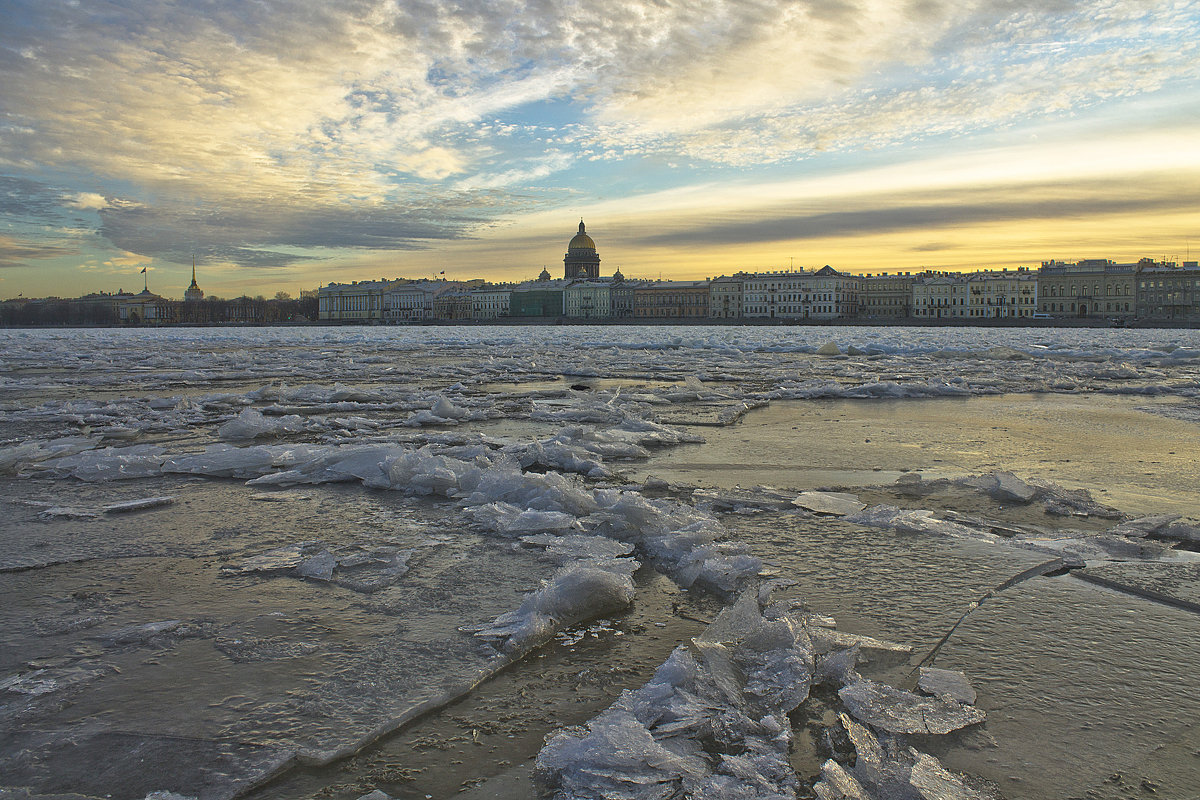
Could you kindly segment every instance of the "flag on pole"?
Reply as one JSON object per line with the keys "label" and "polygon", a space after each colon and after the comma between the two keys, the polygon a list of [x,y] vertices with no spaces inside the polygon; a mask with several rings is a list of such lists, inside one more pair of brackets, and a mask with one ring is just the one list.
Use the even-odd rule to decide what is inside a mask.
{"label": "flag on pole", "polygon": [[141,273],[145,274],[147,270],[144,266],[141,271]]}

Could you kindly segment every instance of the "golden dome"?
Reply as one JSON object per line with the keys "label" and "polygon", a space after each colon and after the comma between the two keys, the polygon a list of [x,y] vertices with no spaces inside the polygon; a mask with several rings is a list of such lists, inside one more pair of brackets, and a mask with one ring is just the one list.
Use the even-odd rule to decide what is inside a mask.
{"label": "golden dome", "polygon": [[568,246],[569,250],[583,249],[594,250],[596,249],[594,241],[585,232],[585,226],[583,220],[580,221],[577,235],[572,238]]}

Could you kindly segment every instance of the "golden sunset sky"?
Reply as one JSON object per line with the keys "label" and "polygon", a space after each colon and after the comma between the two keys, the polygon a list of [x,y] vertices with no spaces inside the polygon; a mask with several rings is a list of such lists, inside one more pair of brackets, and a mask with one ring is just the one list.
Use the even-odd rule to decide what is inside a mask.
{"label": "golden sunset sky", "polygon": [[380,276],[531,279],[545,266],[558,277],[567,243],[584,218],[609,275],[617,266],[628,277],[701,278],[743,270],[831,266],[852,272],[1030,266],[1051,259],[1197,259],[1200,242],[1200,5],[1152,0],[864,0],[750,1],[350,0],[341,3],[0,0],[0,297],[75,296],[91,291],[140,290],[144,266],[152,292],[181,298],[195,256],[200,286],[211,295],[267,294]]}

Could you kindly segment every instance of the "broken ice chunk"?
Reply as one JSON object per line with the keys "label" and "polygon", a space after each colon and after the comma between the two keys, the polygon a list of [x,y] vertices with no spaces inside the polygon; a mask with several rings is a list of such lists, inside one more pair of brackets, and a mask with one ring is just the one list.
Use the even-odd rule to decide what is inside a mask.
{"label": "broken ice chunk", "polygon": [[105,505],[102,509],[104,513],[121,513],[148,509],[168,505],[175,501],[174,496],[159,496],[126,501]]}
{"label": "broken ice chunk", "polygon": [[217,432],[220,439],[224,441],[241,441],[268,436],[278,436],[286,433],[303,431],[304,423],[299,415],[287,415],[275,420],[268,420],[260,411],[247,407],[237,416],[219,427]]}
{"label": "broken ice chunk", "polygon": [[824,654],[833,650],[853,647],[880,656],[906,657],[911,654],[912,648],[908,645],[881,640],[868,636],[849,633],[826,628],[812,628],[810,633],[816,654]]}
{"label": "broken ice chunk", "polygon": [[334,569],[338,563],[337,558],[327,550],[323,550],[302,562],[296,568],[296,573],[302,577],[323,581],[328,581],[332,578]]}
{"label": "broken ice chunk", "polygon": [[903,734],[943,734],[985,721],[986,715],[982,710],[961,704],[949,698],[923,698],[906,691],[864,679],[839,690],[839,697],[854,716],[878,730]]}
{"label": "broken ice chunk", "polygon": [[484,639],[498,642],[507,653],[522,652],[548,641],[558,630],[574,624],[620,611],[633,602],[635,591],[631,575],[638,565],[636,561],[625,559],[614,559],[602,567],[591,564],[574,565],[561,569],[537,591],[529,595],[518,609],[501,615],[489,624],[466,627],[462,629]]}
{"label": "broken ice chunk", "polygon": [[821,781],[812,786],[817,800],[874,800],[873,796],[867,792],[857,780],[839,764],[831,759],[826,761],[822,768]]}
{"label": "broken ice chunk", "polygon": [[858,647],[851,647],[846,649],[836,650],[817,660],[814,669],[814,683],[832,683],[839,687],[857,682],[861,678],[856,671],[858,656]]}
{"label": "broken ice chunk", "polygon": [[32,671],[0,679],[0,691],[6,691],[33,697],[49,694],[70,686],[87,682],[107,673],[116,671],[114,666],[106,665],[97,666],[73,666],[61,668],[36,669]]}
{"label": "broken ice chunk", "polygon": [[[960,777],[946,770],[936,758],[904,746],[902,739],[884,736],[876,737],[868,728],[853,721],[845,714],[840,714],[840,720],[855,751],[855,765],[846,771],[865,789],[867,798],[908,798],[924,800],[983,800],[994,795],[984,795],[966,786]],[[839,794],[823,795],[818,791],[818,797],[827,796],[839,799]],[[844,800],[858,800],[854,794],[846,795]],[[835,769],[832,774],[840,778]],[[842,785],[854,786],[843,781]],[[829,788],[839,785],[834,783]]]}
{"label": "broken ice chunk", "polygon": [[558,511],[545,511],[533,509],[524,509],[502,501],[471,508],[471,514],[475,520],[496,532],[508,535],[554,531],[579,530],[579,523],[573,515]]}
{"label": "broken ice chunk", "polygon": [[115,644],[139,644],[148,642],[156,636],[176,630],[183,624],[182,620],[174,619],[137,625],[127,626],[111,632],[97,635],[92,638]]}
{"label": "broken ice chunk", "polygon": [[470,411],[454,405],[449,399],[442,395],[439,395],[431,410],[434,415],[441,418],[459,420],[464,419],[470,416]]}
{"label": "broken ice chunk", "polygon": [[586,730],[568,728],[552,736],[537,757],[535,776],[543,786],[557,791],[560,797],[615,797],[643,800],[676,796],[686,778],[697,779],[706,773],[703,759],[698,756],[678,754],[661,745],[632,713],[614,708],[601,714],[589,722]]}
{"label": "broken ice chunk", "polygon": [[909,784],[918,791],[920,797],[938,800],[969,800],[980,795],[967,787],[959,776],[949,772],[935,757],[910,748],[910,754],[914,760],[909,779]]}
{"label": "broken ice chunk", "polygon": [[358,800],[393,800],[392,797],[381,790],[376,789],[371,792],[365,794],[358,798]]}
{"label": "broken ice chunk", "polygon": [[263,553],[243,560],[239,567],[225,567],[222,572],[231,573],[276,572],[285,572],[294,569],[302,564],[319,544],[315,543],[297,543],[274,548]]}
{"label": "broken ice chunk", "polygon": [[866,504],[860,502],[856,496],[850,494],[833,492],[805,491],[792,500],[793,505],[816,513],[825,515],[842,516],[854,514],[866,508]]}
{"label": "broken ice chunk", "polygon": [[99,516],[101,512],[93,509],[59,506],[46,508],[46,509],[38,513],[38,517],[42,519],[49,519],[57,517],[69,519],[80,519],[95,518]]}
{"label": "broken ice chunk", "polygon": [[574,535],[560,536],[549,534],[540,534],[520,537],[522,542],[534,546],[545,547],[545,557],[564,565],[573,561],[607,561],[614,558],[631,555],[635,547],[631,544],[621,542],[602,536],[594,536]]}
{"label": "broken ice chunk", "polygon": [[1177,515],[1155,515],[1129,520],[1118,525],[1109,530],[1109,534],[1113,535],[1139,538],[1150,536],[1158,538],[1188,541],[1197,541],[1200,537],[1195,526],[1182,521]]}
{"label": "broken ice chunk", "polygon": [[739,487],[711,489],[698,489],[692,492],[693,499],[718,511],[748,509],[781,510],[793,507],[793,494],[769,487],[760,486],[748,489]]}
{"label": "broken ice chunk", "polygon": [[921,667],[918,685],[921,691],[934,696],[947,696],[961,703],[972,705],[976,702],[977,694],[965,674],[958,671],[927,667]]}
{"label": "broken ice chunk", "polygon": [[1037,497],[1039,493],[1038,488],[1023,481],[1009,471],[997,471],[984,475],[971,477],[964,480],[965,484],[976,488],[997,500],[1004,501],[1013,501],[1021,503],[1028,503]]}

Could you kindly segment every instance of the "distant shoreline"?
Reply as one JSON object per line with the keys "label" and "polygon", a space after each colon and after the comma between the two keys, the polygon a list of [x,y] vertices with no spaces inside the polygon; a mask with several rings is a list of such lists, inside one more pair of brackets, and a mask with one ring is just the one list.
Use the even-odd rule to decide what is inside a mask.
{"label": "distant shoreline", "polygon": [[643,319],[605,319],[517,317],[491,319],[402,321],[394,323],[360,320],[289,322],[249,322],[80,325],[1,325],[0,330],[208,328],[283,327],[318,327],[323,328],[356,327],[387,328],[540,326],[642,327],[749,327],[762,328],[819,327],[1000,328],[1028,329],[1079,328],[1105,329],[1124,328],[1149,329],[1195,329],[1200,327],[1196,322],[1165,320],[1128,320],[1116,325],[1106,318],[1035,319],[1021,318],[983,319],[970,321],[966,319],[802,320],[754,318],[746,319],[699,319],[677,318]]}

